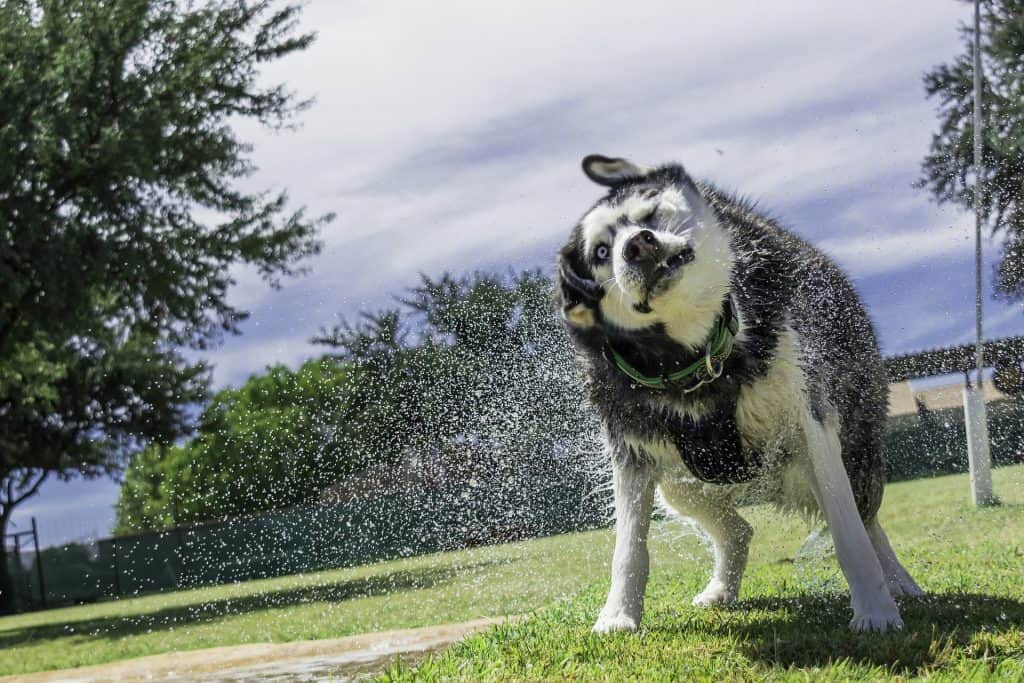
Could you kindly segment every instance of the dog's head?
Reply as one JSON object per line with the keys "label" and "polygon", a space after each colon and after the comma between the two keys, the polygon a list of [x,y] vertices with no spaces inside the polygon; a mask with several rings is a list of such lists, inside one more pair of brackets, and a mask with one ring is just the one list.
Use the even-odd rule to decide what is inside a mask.
{"label": "dog's head", "polygon": [[603,327],[626,331],[662,326],[675,341],[695,348],[704,340],[729,290],[732,259],[729,238],[700,191],[681,166],[675,164],[652,168],[621,159],[590,155],[583,160],[583,170],[592,181],[610,188],[609,193],[581,218],[559,256],[558,268],[563,314],[569,326],[581,332]]}

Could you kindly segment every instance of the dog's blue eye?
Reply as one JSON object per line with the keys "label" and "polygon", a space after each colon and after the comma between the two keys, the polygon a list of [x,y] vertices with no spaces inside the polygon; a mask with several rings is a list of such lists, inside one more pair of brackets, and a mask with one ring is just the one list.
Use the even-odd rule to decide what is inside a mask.
{"label": "dog's blue eye", "polygon": [[607,245],[602,244],[597,246],[594,253],[597,261],[603,261],[607,259],[609,255],[609,249]]}

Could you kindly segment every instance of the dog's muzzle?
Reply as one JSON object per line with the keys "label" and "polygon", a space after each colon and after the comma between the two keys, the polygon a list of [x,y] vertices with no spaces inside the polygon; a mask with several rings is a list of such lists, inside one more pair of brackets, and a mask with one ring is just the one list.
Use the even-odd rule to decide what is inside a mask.
{"label": "dog's muzzle", "polygon": [[647,229],[643,229],[631,236],[624,245],[623,252],[623,258],[629,264],[643,269],[652,268],[660,259],[662,247],[653,231]]}
{"label": "dog's muzzle", "polygon": [[643,229],[629,237],[622,250],[622,259],[637,275],[645,295],[650,296],[659,282],[665,277],[674,274],[680,267],[694,260],[693,247],[685,246],[671,253],[665,244],[660,241],[655,233],[648,229]]}

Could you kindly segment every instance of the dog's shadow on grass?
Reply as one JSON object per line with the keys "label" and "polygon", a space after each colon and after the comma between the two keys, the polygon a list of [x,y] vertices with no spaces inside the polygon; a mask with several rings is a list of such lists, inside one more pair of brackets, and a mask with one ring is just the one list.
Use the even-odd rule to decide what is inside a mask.
{"label": "dog's shadow on grass", "polygon": [[65,623],[53,623],[0,630],[0,649],[33,642],[56,640],[77,635],[92,638],[114,639],[218,621],[223,619],[256,612],[273,610],[306,603],[340,603],[353,599],[442,586],[457,580],[464,571],[492,564],[488,561],[473,564],[386,572],[343,581],[331,581],[196,603],[169,606],[131,616],[114,615],[82,619]]}
{"label": "dog's shadow on grass", "polygon": [[[1019,633],[1024,627],[1024,603],[1010,598],[970,593],[938,593],[916,598],[901,598],[899,602],[905,625],[903,630],[884,633],[853,633],[846,628],[851,615],[848,597],[833,595],[810,595],[794,598],[757,598],[741,601],[731,608],[719,611],[721,616],[710,628],[721,635],[741,636],[745,655],[752,660],[784,668],[825,666],[841,660],[884,667],[890,671],[913,673],[948,660],[962,657],[966,650],[973,655],[996,658],[1019,655]],[[1000,637],[1009,633],[1015,634],[1008,641]]]}

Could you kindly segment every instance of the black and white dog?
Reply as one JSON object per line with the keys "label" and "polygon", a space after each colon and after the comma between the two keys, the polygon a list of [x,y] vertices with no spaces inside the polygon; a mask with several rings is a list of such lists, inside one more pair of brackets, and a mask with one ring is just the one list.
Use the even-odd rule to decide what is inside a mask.
{"label": "black and white dog", "polygon": [[692,603],[702,606],[736,601],[753,530],[734,508],[733,497],[749,488],[783,508],[823,517],[833,535],[837,557],[850,588],[853,617],[849,627],[857,631],[897,629],[903,625],[894,597],[922,592],[902,567],[876,518],[883,492],[881,440],[887,405],[887,382],[871,322],[851,283],[830,259],[749,205],[689,176],[679,164],[650,168],[625,160],[592,155],[582,161],[586,176],[611,190],[581,218],[560,254],[558,267],[562,309],[583,366],[589,399],[601,418],[613,464],[616,530],[610,592],[594,631],[636,630],[640,622],[649,568],[647,537],[656,486],[667,505],[698,523],[714,543],[713,577]]}

